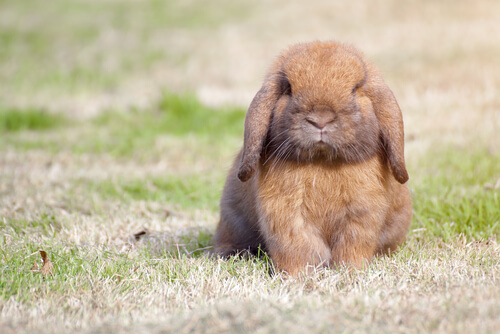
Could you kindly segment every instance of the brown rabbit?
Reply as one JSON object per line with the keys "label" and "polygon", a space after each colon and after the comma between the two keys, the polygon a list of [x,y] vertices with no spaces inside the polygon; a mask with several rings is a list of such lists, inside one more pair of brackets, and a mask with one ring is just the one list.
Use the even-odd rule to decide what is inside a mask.
{"label": "brown rabbit", "polygon": [[255,253],[259,247],[268,252],[276,267],[294,276],[312,266],[352,265],[359,268],[376,254],[392,252],[405,240],[412,214],[411,201],[406,183],[408,179],[404,158],[404,131],[401,111],[391,91],[384,82],[375,67],[365,60],[361,53],[351,46],[334,42],[315,42],[295,45],[282,53],[269,72],[262,87],[251,103],[245,121],[244,145],[228,175],[221,200],[221,217],[214,239],[214,252],[225,257],[245,250]]}

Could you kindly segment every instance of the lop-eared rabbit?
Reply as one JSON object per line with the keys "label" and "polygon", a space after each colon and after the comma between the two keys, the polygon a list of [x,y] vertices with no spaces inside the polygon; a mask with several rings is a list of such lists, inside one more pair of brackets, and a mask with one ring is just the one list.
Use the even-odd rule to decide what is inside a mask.
{"label": "lop-eared rabbit", "polygon": [[267,75],[262,87],[253,99],[246,115],[243,147],[228,175],[221,199],[221,216],[214,239],[214,253],[227,256],[246,251],[255,253],[260,247],[267,252],[277,268],[294,277],[312,267],[345,265],[360,268],[375,255],[393,252],[404,240],[410,225],[412,213],[411,201],[406,183],[408,179],[404,158],[404,135],[402,114],[392,92],[384,82],[376,68],[354,47],[336,42],[314,42],[294,45],[280,55]]}

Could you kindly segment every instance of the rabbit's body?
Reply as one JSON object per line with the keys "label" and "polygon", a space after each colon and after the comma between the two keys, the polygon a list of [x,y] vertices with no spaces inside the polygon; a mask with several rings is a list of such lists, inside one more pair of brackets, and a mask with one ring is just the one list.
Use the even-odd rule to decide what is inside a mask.
{"label": "rabbit's body", "polygon": [[402,122],[400,112],[396,102],[371,65],[363,61],[359,53],[352,48],[332,42],[318,43],[297,45],[285,52],[273,68],[265,84],[250,106],[245,125],[245,144],[228,176],[221,201],[221,218],[214,241],[215,252],[225,256],[245,250],[256,251],[260,245],[268,253],[278,268],[294,276],[308,266],[345,264],[360,267],[375,254],[393,251],[405,238],[411,219],[411,202],[406,184],[407,177],[402,149]]}

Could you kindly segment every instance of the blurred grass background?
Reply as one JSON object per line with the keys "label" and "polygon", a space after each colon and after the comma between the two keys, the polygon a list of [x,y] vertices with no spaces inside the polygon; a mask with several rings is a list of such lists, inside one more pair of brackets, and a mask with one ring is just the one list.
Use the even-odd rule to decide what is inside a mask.
{"label": "blurred grass background", "polygon": [[[348,330],[361,321],[351,310],[379,312],[371,297],[386,293],[399,295],[407,290],[401,277],[410,276],[407,322],[382,317],[378,329],[412,331],[420,323],[428,333],[446,323],[459,331],[470,325],[472,333],[482,326],[478,312],[439,312],[439,305],[450,303],[444,288],[437,295],[436,309],[427,305],[432,296],[419,291],[434,291],[434,278],[440,276],[439,287],[469,285],[449,273],[463,265],[465,277],[486,277],[487,282],[472,281],[471,286],[485,285],[490,292],[465,290],[463,309],[468,310],[470,298],[482,295],[489,303],[490,321],[498,314],[498,304],[491,303],[498,265],[497,243],[500,236],[500,4],[495,0],[468,1],[362,0],[339,2],[274,0],[270,1],[50,0],[0,0],[0,291],[0,331],[82,328],[98,330],[108,315],[115,326],[129,317],[111,300],[117,300],[140,321],[155,321],[165,313],[171,320],[184,313],[184,325],[199,315],[190,308],[199,308],[213,330],[215,319],[228,317],[210,313],[210,306],[251,315],[256,307],[240,305],[232,299],[246,298],[250,305],[273,304],[275,294],[299,300],[291,306],[311,328],[329,322],[332,314],[321,315],[322,321],[307,321],[302,305],[344,306],[344,299],[325,302],[322,295],[336,293],[354,300],[341,318],[333,317]],[[218,218],[218,202],[227,170],[242,142],[244,112],[261,83],[266,70],[279,52],[294,42],[333,39],[354,44],[380,69],[397,98],[405,118],[406,154],[415,213],[408,241],[394,259],[377,259],[371,272],[357,278],[329,275],[324,286],[306,283],[298,291],[276,278],[267,278],[268,260],[211,262],[199,257],[207,249]],[[58,276],[48,281],[29,272],[34,252],[42,248],[52,254]],[[388,272],[395,292],[372,284],[379,271]],[[262,316],[242,320],[243,329],[274,321]],[[366,283],[368,295],[352,296],[358,289],[356,278]],[[282,318],[293,313],[282,303],[275,302]],[[43,320],[36,320],[44,306],[52,312]],[[133,237],[139,231],[147,231],[145,241]],[[448,272],[441,272],[440,262],[449,263]],[[399,315],[399,304],[386,307]],[[234,292],[243,285],[246,290],[240,296]],[[164,306],[164,295],[175,302]],[[221,294],[229,306],[217,302]],[[417,297],[417,311],[409,307]],[[270,281],[263,289],[253,285]],[[149,315],[146,300],[155,310]],[[97,321],[95,325],[80,323],[87,320]],[[439,326],[425,323],[429,317]],[[61,318],[65,326],[53,325]],[[134,297],[138,290],[147,297]],[[73,299],[83,295],[80,305]],[[493,328],[498,322],[484,322]]]}

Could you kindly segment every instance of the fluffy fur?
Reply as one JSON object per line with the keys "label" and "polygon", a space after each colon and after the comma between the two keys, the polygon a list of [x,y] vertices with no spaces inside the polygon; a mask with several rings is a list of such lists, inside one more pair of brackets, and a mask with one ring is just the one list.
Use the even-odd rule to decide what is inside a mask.
{"label": "fluffy fur", "polygon": [[404,139],[402,115],[394,96],[374,67],[354,47],[334,42],[314,42],[293,46],[279,56],[252,102],[246,115],[244,145],[228,175],[221,200],[221,216],[214,240],[214,253],[226,256],[245,251],[256,252],[259,246],[268,252],[276,267],[294,276],[312,266],[352,265],[359,268],[376,254],[392,252],[404,241],[410,224],[412,212],[410,196],[406,184],[408,177],[404,160]]}

